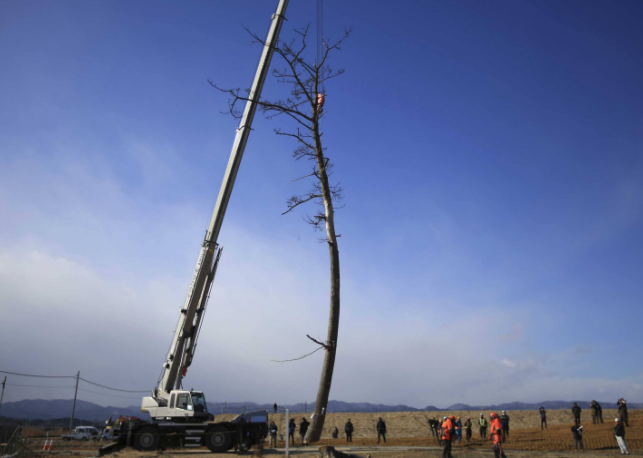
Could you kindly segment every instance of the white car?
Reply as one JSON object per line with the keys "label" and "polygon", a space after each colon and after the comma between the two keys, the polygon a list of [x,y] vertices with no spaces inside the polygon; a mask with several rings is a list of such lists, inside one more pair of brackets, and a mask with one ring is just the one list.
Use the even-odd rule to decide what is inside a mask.
{"label": "white car", "polygon": [[94,440],[98,440],[99,436],[99,431],[95,427],[91,426],[80,426],[74,429],[73,433],[69,434],[65,434],[61,436],[62,440],[81,440],[85,441]]}

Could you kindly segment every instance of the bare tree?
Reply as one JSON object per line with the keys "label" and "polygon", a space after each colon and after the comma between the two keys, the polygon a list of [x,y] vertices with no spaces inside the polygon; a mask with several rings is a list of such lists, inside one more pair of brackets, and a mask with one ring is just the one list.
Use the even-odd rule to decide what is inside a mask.
{"label": "bare tree", "polygon": [[[340,310],[340,261],[334,215],[334,203],[341,199],[343,193],[338,185],[329,184],[333,166],[322,145],[320,122],[327,112],[323,109],[325,97],[325,82],[342,74],[342,69],[335,71],[327,64],[330,53],[341,49],[341,45],[351,32],[347,29],[341,39],[331,44],[322,39],[321,51],[313,63],[305,60],[309,27],[295,31],[300,37],[289,42],[280,42],[273,50],[285,63],[284,68],[272,72],[279,82],[289,85],[289,95],[284,99],[269,100],[261,99],[256,102],[269,119],[284,114],[294,123],[294,129],[287,131],[275,129],[276,134],[292,138],[298,143],[293,153],[295,160],[305,159],[312,162],[310,173],[295,180],[312,179],[312,185],[309,191],[301,195],[296,195],[287,200],[286,214],[309,202],[317,203],[318,209],[314,214],[305,216],[305,220],[316,230],[325,230],[325,236],[321,240],[329,247],[330,263],[330,311],[327,337],[325,343],[308,337],[326,351],[315,406],[313,420],[305,440],[312,442],[319,440],[323,429],[332,379],[337,347]],[[242,95],[240,89],[222,89],[210,81],[211,86],[229,95],[229,113],[239,119],[242,113],[237,109],[237,103],[248,100],[249,95]],[[251,33],[255,41],[265,46],[265,42],[256,35]]]}

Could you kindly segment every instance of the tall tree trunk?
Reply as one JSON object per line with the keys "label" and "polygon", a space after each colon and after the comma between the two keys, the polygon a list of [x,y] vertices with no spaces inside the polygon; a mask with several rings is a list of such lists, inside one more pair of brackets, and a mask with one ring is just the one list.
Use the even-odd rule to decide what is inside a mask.
{"label": "tall tree trunk", "polygon": [[306,436],[307,442],[314,442],[319,440],[324,426],[327,407],[332,381],[337,345],[340,311],[340,272],[339,253],[334,223],[334,212],[331,193],[321,141],[316,113],[315,112],[313,127],[316,155],[316,159],[325,210],[325,226],[330,258],[330,277],[331,281],[329,322],[324,361],[314,409],[314,414],[311,425]]}

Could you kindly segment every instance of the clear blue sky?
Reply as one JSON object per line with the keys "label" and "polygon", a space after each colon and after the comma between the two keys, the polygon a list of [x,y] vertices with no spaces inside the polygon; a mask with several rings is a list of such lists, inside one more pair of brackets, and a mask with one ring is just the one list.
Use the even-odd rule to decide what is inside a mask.
{"label": "clear blue sky", "polygon": [[[423,405],[579,398],[643,400],[643,373],[635,363],[642,358],[643,235],[643,4],[638,1],[457,1],[325,1],[325,34],[332,39],[351,26],[354,32],[331,63],[347,73],[328,83],[324,142],[345,192],[345,207],[337,212],[343,282],[339,358],[331,399]],[[137,389],[154,386],[216,197],[237,123],[221,114],[226,98],[207,85],[207,78],[227,87],[249,87],[261,49],[251,43],[244,26],[264,36],[277,1],[135,1],[7,1],[0,3],[0,186],[0,340],[2,369],[41,373],[83,373],[104,383]],[[312,351],[305,334],[326,335],[328,252],[297,214],[281,216],[287,198],[306,186],[288,182],[309,170],[289,157],[294,145],[272,132],[288,122],[257,117],[220,238],[225,250],[201,344],[190,377],[213,400],[301,402],[315,398],[321,358],[284,366],[269,362]],[[316,23],[314,0],[291,0],[282,38],[293,38],[292,28]],[[44,390],[15,389],[8,399],[69,396]],[[263,93],[266,98],[282,96],[284,88],[270,80]],[[121,400],[87,396],[87,400],[115,404]]]}

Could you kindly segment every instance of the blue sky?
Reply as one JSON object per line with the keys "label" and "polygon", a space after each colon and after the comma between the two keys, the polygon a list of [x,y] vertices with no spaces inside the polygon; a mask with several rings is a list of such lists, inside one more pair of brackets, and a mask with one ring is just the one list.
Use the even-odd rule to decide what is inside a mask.
{"label": "blue sky", "polygon": [[[643,375],[635,363],[641,356],[643,245],[643,35],[638,20],[643,12],[640,2],[464,2],[344,2],[325,0],[324,32],[331,40],[352,26],[353,34],[331,63],[347,73],[328,83],[324,141],[346,196],[337,216],[342,272],[342,319],[333,399],[418,405],[582,398],[643,400]],[[237,122],[221,114],[226,98],[207,85],[207,78],[227,87],[250,87],[260,52],[243,27],[265,35],[277,1],[141,2],[2,2],[0,8],[0,216],[0,346],[16,350],[0,355],[3,370],[42,373],[81,373],[104,384],[143,390],[154,385],[215,202]],[[257,117],[220,237],[224,254],[191,378],[213,400],[301,402],[315,398],[321,357],[283,366],[269,362],[313,351],[304,334],[325,335],[328,295],[328,254],[298,213],[281,216],[288,196],[306,189],[304,183],[288,184],[308,169],[290,158],[292,144],[272,131],[289,123]],[[281,38],[293,38],[293,28],[316,23],[315,2],[291,0]],[[67,397],[53,391],[15,388],[7,398]],[[266,98],[281,97],[285,88],[270,80],[263,91]],[[106,395],[86,399],[105,404],[129,403]]]}

